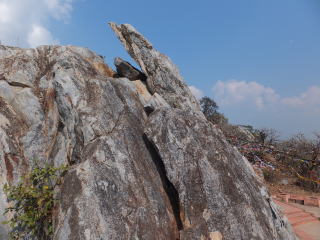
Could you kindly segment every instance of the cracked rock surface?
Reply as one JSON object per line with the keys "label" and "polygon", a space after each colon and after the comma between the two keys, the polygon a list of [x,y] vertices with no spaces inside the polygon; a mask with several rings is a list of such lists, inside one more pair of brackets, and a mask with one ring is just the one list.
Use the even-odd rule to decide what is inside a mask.
{"label": "cracked rock surface", "polygon": [[[8,206],[2,187],[5,183],[16,184],[20,177],[32,168],[34,160],[55,165],[69,164],[70,168],[57,192],[59,201],[54,221],[54,240],[143,239],[211,239],[296,239],[287,222],[279,213],[265,189],[258,181],[248,162],[232,147],[227,143],[222,133],[205,119],[196,100],[169,58],[155,50],[147,40],[130,25],[117,25],[112,22],[111,26],[129,53],[141,68],[142,73],[136,74],[134,78],[116,78],[115,72],[105,64],[102,58],[88,49],[71,46],[42,46],[35,49],[22,49],[0,45],[0,212]],[[0,224],[0,239],[7,239],[8,227]],[[0,222],[6,219],[0,213]],[[135,79],[140,75],[148,79]]]}

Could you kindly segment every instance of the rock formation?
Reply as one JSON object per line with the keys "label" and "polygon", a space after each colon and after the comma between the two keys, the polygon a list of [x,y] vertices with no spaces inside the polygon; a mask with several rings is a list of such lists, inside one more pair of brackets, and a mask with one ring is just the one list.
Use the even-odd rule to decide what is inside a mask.
{"label": "rock formation", "polygon": [[[234,239],[296,239],[290,227],[270,198],[264,186],[257,181],[255,174],[245,158],[234,148],[227,143],[222,133],[206,120],[200,110],[199,105],[170,59],[153,48],[151,44],[130,25],[118,25],[111,23],[113,29],[129,53],[141,68],[146,79],[117,78],[112,69],[105,65],[101,57],[87,49],[73,46],[42,46],[35,49],[22,49],[0,45],[0,212],[8,205],[2,189],[4,183],[15,184],[21,176],[32,168],[34,159],[57,166],[69,164],[70,168],[57,192],[59,201],[54,226],[54,239],[65,240],[126,239],[199,239],[203,240]],[[5,225],[0,225],[0,238],[5,240],[9,230]],[[0,215],[0,220],[4,220],[4,216]]]}

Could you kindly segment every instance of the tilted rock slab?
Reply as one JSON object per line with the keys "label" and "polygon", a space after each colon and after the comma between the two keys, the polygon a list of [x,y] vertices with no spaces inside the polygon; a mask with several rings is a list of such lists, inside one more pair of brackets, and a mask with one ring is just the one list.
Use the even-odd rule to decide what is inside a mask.
{"label": "tilted rock slab", "polygon": [[[41,163],[49,163],[54,165],[69,164],[70,168],[57,192],[58,203],[54,217],[55,239],[93,240],[100,239],[212,239],[296,239],[287,222],[279,213],[263,186],[258,181],[246,159],[235,149],[227,143],[222,133],[204,118],[195,99],[170,60],[158,52],[130,25],[111,25],[147,77],[147,85],[142,81],[123,78],[114,78],[115,74],[98,55],[85,48],[69,46],[42,46],[35,49],[24,49],[0,46],[0,212],[8,205],[2,189],[5,183],[16,184],[20,177],[31,169],[36,159]],[[8,226],[0,225],[0,239],[7,239]],[[5,216],[0,215],[0,220],[5,220]]]}
{"label": "tilted rock slab", "polygon": [[135,28],[128,24],[124,24],[118,25],[114,23],[109,23],[109,24],[116,34],[132,58],[135,60],[147,77],[147,84],[148,90],[152,93],[159,93],[169,104],[169,105],[175,108],[190,109],[196,111],[200,111],[200,107],[196,99],[192,94],[190,90],[179,73],[178,68],[173,64],[169,58],[155,49],[153,47],[150,42],[143,37]]}

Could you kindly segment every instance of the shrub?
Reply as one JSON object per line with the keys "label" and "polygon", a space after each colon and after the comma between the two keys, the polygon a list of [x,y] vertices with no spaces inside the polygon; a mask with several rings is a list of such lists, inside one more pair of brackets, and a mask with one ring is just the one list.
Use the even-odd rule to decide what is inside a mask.
{"label": "shrub", "polygon": [[262,169],[262,170],[265,181],[272,183],[274,183],[278,181],[279,180],[278,178],[278,174],[277,176],[276,170],[274,170],[269,168],[266,168]]}
{"label": "shrub", "polygon": [[11,213],[10,221],[3,222],[11,227],[11,231],[9,234],[10,239],[17,239],[32,238],[45,240],[48,239],[52,239],[53,231],[52,217],[53,213],[53,209],[56,199],[54,199],[54,188],[61,183],[62,176],[67,170],[67,166],[55,167],[48,165],[41,167],[38,166],[34,167],[30,173],[22,177],[20,181],[17,185],[11,185],[5,184],[4,191],[11,206],[5,209],[5,214]]}
{"label": "shrub", "polygon": [[306,179],[298,178],[296,182],[296,186],[297,185],[303,188],[308,191],[316,192],[320,192],[320,184],[315,181],[309,180],[311,179]]}

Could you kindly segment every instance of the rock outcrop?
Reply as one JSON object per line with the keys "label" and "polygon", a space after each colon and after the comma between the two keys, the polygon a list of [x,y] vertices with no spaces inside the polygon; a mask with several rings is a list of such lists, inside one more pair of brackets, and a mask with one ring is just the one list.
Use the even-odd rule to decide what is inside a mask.
{"label": "rock outcrop", "polygon": [[186,85],[177,68],[168,57],[154,49],[150,42],[147,40],[137,31],[131,25],[127,24],[116,25],[115,23],[108,23],[117,35],[119,39],[123,44],[130,56],[135,60],[147,77],[147,86],[151,94],[158,93],[167,101],[169,105],[175,108],[188,109],[195,111],[200,111],[200,107],[196,99],[192,94],[190,90]]}
{"label": "rock outcrop", "polygon": [[[147,40],[130,25],[118,25],[111,23],[112,27],[130,54],[138,63],[146,79],[117,78],[115,72],[104,63],[103,59],[88,49],[70,46],[42,46],[35,49],[24,49],[0,46],[0,212],[8,205],[2,189],[4,183],[15,184],[21,176],[32,169],[33,160],[54,165],[69,164],[70,168],[57,192],[59,201],[54,226],[54,239],[64,240],[127,239],[238,239],[296,239],[287,222],[282,217],[263,186],[257,180],[255,174],[245,158],[234,148],[227,143],[223,134],[204,118],[197,102],[175,67],[167,57],[155,50]],[[9,230],[5,225],[0,225],[0,238],[5,240]]]}

